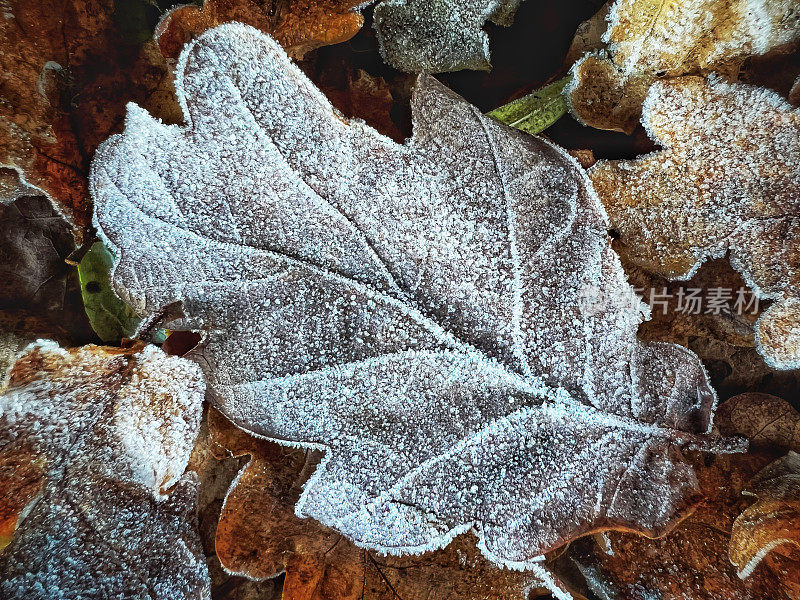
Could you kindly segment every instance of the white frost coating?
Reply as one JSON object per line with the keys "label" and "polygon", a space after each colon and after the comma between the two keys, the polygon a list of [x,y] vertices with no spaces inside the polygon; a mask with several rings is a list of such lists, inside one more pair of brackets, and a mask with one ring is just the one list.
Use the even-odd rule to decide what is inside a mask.
{"label": "white frost coating", "polygon": [[648,133],[664,149],[629,161],[599,161],[589,172],[619,233],[636,261],[673,279],[691,278],[703,262],[729,254],[731,263],[760,298],[778,300],[761,317],[756,327],[758,348],[769,365],[779,369],[800,368],[800,253],[800,112],[772,91],[742,84],[727,84],[714,76],[708,81],[691,77],[653,84],[643,105],[642,123]]}
{"label": "white frost coating", "polygon": [[[204,330],[204,346],[191,356],[204,368],[214,402],[238,425],[260,437],[328,451],[298,502],[297,511],[342,531],[360,545],[395,553],[419,552],[445,546],[456,533],[475,528],[483,550],[492,561],[522,569],[538,566],[540,555],[579,533],[613,525],[662,531],[697,493],[695,476],[675,447],[707,447],[715,395],[697,358],[679,346],[636,342],[641,309],[607,240],[604,212],[586,177],[566,153],[551,144],[494,123],[430,77],[422,77],[414,96],[414,138],[400,146],[360,122],[344,120],[271,39],[249,27],[230,23],[206,33],[183,51],[176,84],[188,126],[164,126],[137,107],[130,108],[124,133],[110,139],[99,150],[90,175],[98,232],[120,258],[113,275],[119,294],[152,316],[176,301],[182,304],[181,326]],[[585,289],[598,290],[602,303],[584,307]]]}
{"label": "white frost coating", "polygon": [[623,75],[662,72],[672,75],[695,72],[712,67],[716,64],[741,57],[763,54],[800,38],[800,12],[797,0],[684,0],[666,3],[646,3],[641,0],[618,0],[611,7],[608,18],[609,25],[602,38],[614,63],[621,69]]}
{"label": "white frost coating", "polygon": [[[0,399],[0,456],[23,456],[43,470],[43,486],[19,516],[13,539],[0,556],[0,597],[5,599],[148,598],[155,600],[202,600],[210,597],[208,574],[196,526],[196,477],[183,475],[200,424],[204,387],[201,370],[188,360],[168,356],[152,345],[133,354],[89,346],[66,352],[53,342],[41,340],[29,346],[17,362],[8,389]],[[174,486],[168,494],[163,487]]]}
{"label": "white frost coating", "polygon": [[465,69],[488,70],[491,66],[489,62],[489,38],[482,28],[487,21],[507,26],[511,24],[513,14],[522,0],[384,0],[376,5],[374,12],[374,27],[377,33],[380,52],[384,59],[393,66],[403,71],[421,73],[435,73]]}

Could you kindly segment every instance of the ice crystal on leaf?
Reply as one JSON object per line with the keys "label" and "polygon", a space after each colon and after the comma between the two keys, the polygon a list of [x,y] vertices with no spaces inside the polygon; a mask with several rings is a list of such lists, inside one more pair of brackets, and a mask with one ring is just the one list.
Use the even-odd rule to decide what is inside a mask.
{"label": "ice crystal on leaf", "polygon": [[381,53],[385,60],[397,68],[409,72],[433,73],[465,69],[488,70],[491,66],[489,62],[489,37],[482,29],[487,20],[500,25],[511,25],[514,13],[522,0],[384,0],[376,5],[374,12],[374,25],[380,44]]}
{"label": "ice crystal on leaf", "polygon": [[325,449],[325,459],[309,482],[295,510],[345,533],[358,544],[394,553],[418,552],[443,546],[456,535],[473,527],[487,556],[501,564],[534,569],[541,554],[586,531],[615,526],[660,533],[693,502],[697,492],[695,473],[681,458],[680,449],[719,447],[708,436],[715,395],[696,356],[679,346],[636,342],[641,309],[608,242],[604,212],[582,170],[558,147],[492,121],[430,77],[422,77],[413,97],[414,137],[402,146],[357,121],[345,121],[269,37],[236,23],[207,32],[183,52],[176,85],[186,116],[186,127],[166,126],[131,105],[124,133],[110,139],[98,153],[92,175],[96,226],[119,258],[113,276],[120,293],[143,314],[158,314],[180,303],[182,312],[170,326],[203,329],[205,342],[191,356],[203,367],[215,404],[242,429],[286,444]]}
{"label": "ice crystal on leaf", "polygon": [[148,598],[155,600],[198,600],[210,598],[208,574],[196,525],[196,478],[183,474],[199,427],[204,391],[202,373],[191,361],[167,356],[155,346],[114,349],[89,346],[67,351],[48,341],[32,344],[14,366],[6,393],[0,397],[0,547],[8,543],[0,556],[0,597],[5,599]]}
{"label": "ice crystal on leaf", "polygon": [[[662,77],[671,78],[691,74],[696,75],[714,72],[736,76],[743,60],[750,56],[766,54],[800,39],[800,3],[796,0],[625,0],[616,0],[580,29],[573,47],[581,46],[591,50],[575,63],[573,82],[567,91],[573,115],[585,124],[600,128],[631,132],[638,122],[643,101],[651,84]],[[607,20],[608,24],[598,45],[596,38],[602,20]]]}
{"label": "ice crystal on leaf", "polygon": [[787,369],[800,367],[800,176],[800,112],[771,91],[751,86],[688,77],[653,84],[645,103],[642,122],[652,138],[664,149],[631,161],[600,161],[589,173],[614,226],[628,246],[633,259],[650,269],[671,278],[689,278],[703,261],[730,253],[731,263],[761,297],[778,300],[764,312],[757,325],[759,349],[771,367]]}

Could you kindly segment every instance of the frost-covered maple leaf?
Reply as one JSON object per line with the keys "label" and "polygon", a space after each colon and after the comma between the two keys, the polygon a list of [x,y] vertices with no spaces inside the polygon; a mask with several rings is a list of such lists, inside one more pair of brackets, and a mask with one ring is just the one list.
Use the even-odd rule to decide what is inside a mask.
{"label": "frost-covered maple leaf", "polygon": [[673,344],[638,344],[635,335],[642,311],[607,240],[605,216],[587,178],[573,160],[555,146],[492,121],[430,77],[422,77],[413,98],[414,138],[400,146],[358,121],[345,121],[271,39],[248,27],[232,23],[203,34],[180,58],[176,85],[188,125],[168,127],[131,105],[124,133],[109,140],[96,156],[92,177],[98,231],[119,256],[113,276],[120,294],[142,314],[157,315],[180,303],[183,315],[169,326],[204,330],[204,343],[192,356],[203,367],[216,405],[242,429],[283,443],[325,449],[326,457],[306,487],[296,511],[342,531],[359,544],[394,553],[418,552],[443,546],[459,533],[475,529],[485,555],[501,564],[534,569],[542,554],[585,532],[614,526],[661,533],[691,504],[697,493],[694,471],[681,460],[679,448],[706,446],[715,396],[695,355]]}
{"label": "frost-covered maple leaf", "polygon": [[0,597],[9,600],[144,598],[155,600],[198,600],[210,598],[210,583],[196,523],[196,478],[183,475],[200,423],[204,390],[202,374],[195,364],[177,357],[170,357],[154,346],[115,349],[89,346],[67,351],[50,342],[38,341],[15,363],[6,393],[0,397],[0,549]]}
{"label": "frost-covered maple leaf", "polygon": [[642,121],[650,136],[664,149],[631,161],[600,161],[589,173],[614,226],[618,230],[634,261],[672,279],[689,278],[705,260],[730,254],[730,262],[760,297],[777,300],[761,316],[756,326],[758,348],[770,366],[781,369],[800,368],[800,171],[800,112],[773,92],[752,86],[686,77],[654,84],[646,99]]}

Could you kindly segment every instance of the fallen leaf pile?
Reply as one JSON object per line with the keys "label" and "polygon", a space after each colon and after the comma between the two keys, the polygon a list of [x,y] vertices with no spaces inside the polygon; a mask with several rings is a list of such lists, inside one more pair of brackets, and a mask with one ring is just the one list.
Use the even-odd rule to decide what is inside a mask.
{"label": "fallen leaf pile", "polygon": [[800,600],[800,4],[799,0],[572,0],[549,4],[506,0],[198,0],[177,7],[166,0],[0,0],[0,598],[22,600]]}

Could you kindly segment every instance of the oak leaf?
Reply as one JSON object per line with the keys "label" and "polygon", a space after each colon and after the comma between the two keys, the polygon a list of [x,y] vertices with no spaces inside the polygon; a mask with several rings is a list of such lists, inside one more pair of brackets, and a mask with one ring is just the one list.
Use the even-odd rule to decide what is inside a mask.
{"label": "oak leaf", "polygon": [[462,535],[446,548],[418,557],[393,557],[358,548],[342,536],[311,519],[301,519],[294,514],[294,506],[310,473],[319,461],[320,454],[285,448],[271,442],[260,440],[237,428],[212,408],[208,414],[210,446],[218,459],[248,455],[250,459],[225,497],[216,532],[216,552],[226,571],[259,580],[285,572],[282,598],[294,600],[351,599],[421,600],[432,597],[442,599],[527,600],[531,590],[539,588],[542,584],[530,573],[497,568],[479,554],[472,539]]}
{"label": "oak leaf", "polygon": [[497,124],[431,78],[423,76],[413,98],[414,138],[400,146],[358,121],[343,120],[272,39],[249,27],[230,23],[206,33],[183,51],[176,84],[188,126],[166,126],[132,105],[123,135],[112,137],[97,153],[91,178],[98,230],[118,258],[112,277],[122,298],[153,322],[161,315],[171,329],[202,329],[204,342],[189,355],[203,367],[214,403],[239,427],[282,443],[327,451],[299,500],[296,513],[315,518],[364,546],[392,553],[418,553],[443,547],[457,535],[474,528],[485,556],[500,564],[537,569],[543,553],[596,528],[621,527],[661,534],[697,499],[696,477],[681,457],[681,448],[741,448],[706,438],[716,397],[696,356],[671,344],[640,344],[635,335],[642,311],[608,242],[603,211],[585,175],[567,154],[550,143]]}
{"label": "oak leaf", "polygon": [[[756,10],[750,0],[616,0],[608,10],[607,27],[601,37],[602,46],[585,54],[573,67],[573,81],[566,91],[574,116],[583,123],[598,128],[631,132],[637,125],[643,102],[651,85],[659,79],[714,73],[736,76],[742,61],[749,56],[760,55],[782,48],[800,39],[800,4],[795,0],[776,0],[759,4]],[[576,45],[591,48],[595,45],[600,23],[605,17],[591,19],[580,31]]]}
{"label": "oak leaf", "polygon": [[384,0],[376,5],[374,12],[374,26],[378,36],[381,54],[387,62],[396,68],[407,72],[426,73],[435,73],[465,69],[490,70],[489,39],[483,28],[487,21],[504,26],[511,25],[515,11],[523,0]]}
{"label": "oak leaf", "polygon": [[800,113],[771,91],[749,86],[689,77],[655,83],[647,96],[642,122],[653,139],[664,149],[630,161],[600,161],[588,172],[614,227],[628,247],[629,256],[638,263],[672,279],[689,278],[704,261],[730,253],[730,261],[754,292],[764,299],[776,300],[761,316],[756,326],[758,346],[768,364],[779,369],[800,368],[800,250]]}
{"label": "oak leaf", "polygon": [[772,600],[793,600],[800,589],[800,562],[783,556],[767,557],[766,564],[744,579],[740,578],[735,567],[728,559],[729,544],[733,548],[737,518],[749,501],[741,492],[748,487],[751,477],[787,448],[786,444],[794,435],[787,437],[787,430],[796,429],[800,422],[800,414],[786,402],[774,396],[754,393],[740,395],[720,405],[715,424],[724,435],[743,435],[750,440],[750,451],[746,454],[719,456],[709,465],[699,469],[699,476],[706,500],[695,512],[664,537],[653,540],[625,533],[608,532],[602,540],[583,538],[574,543],[555,566],[565,572],[570,566],[582,573],[585,587],[598,597],[625,600],[640,600],[644,598],[669,598],[675,600],[750,600],[756,598],[768,598]]}
{"label": "oak leaf", "polygon": [[0,541],[5,548],[0,555],[0,596],[7,599],[58,598],[150,598],[167,600],[209,598],[207,570],[196,530],[196,481],[190,474],[182,477],[201,417],[204,386],[199,368],[185,359],[165,356],[157,347],[138,345],[127,350],[90,346],[65,351],[52,342],[39,342],[29,347],[12,369],[8,387],[0,399]]}

